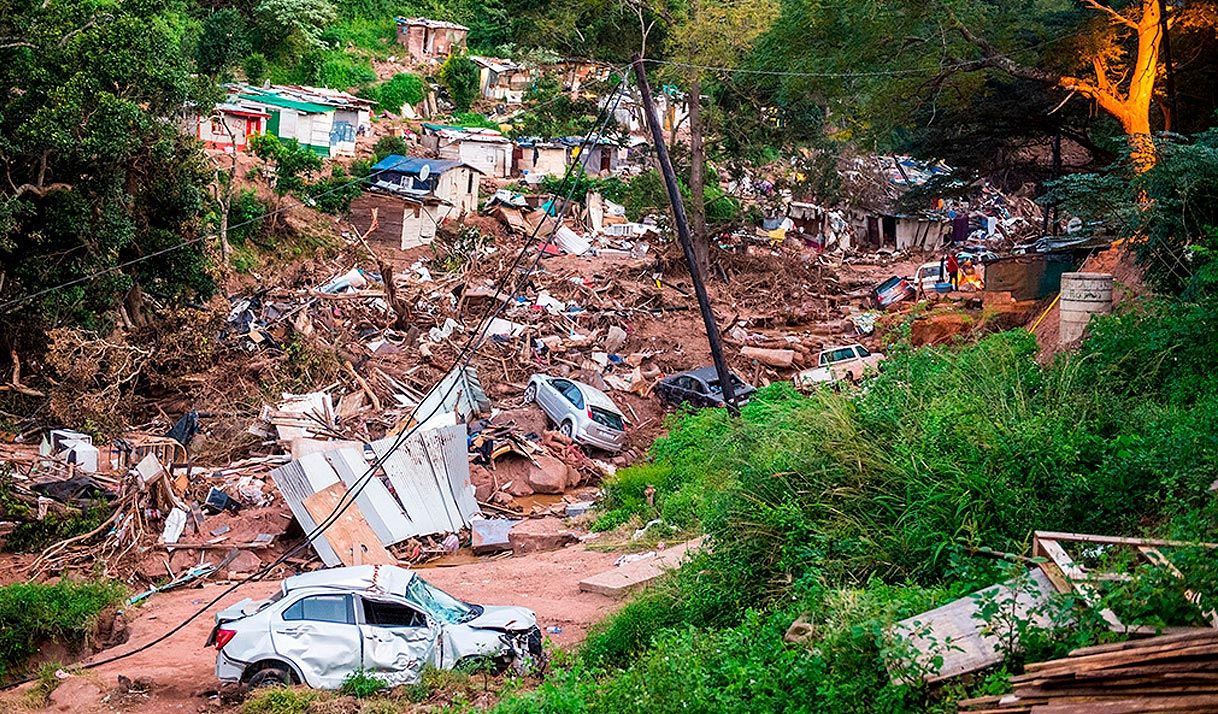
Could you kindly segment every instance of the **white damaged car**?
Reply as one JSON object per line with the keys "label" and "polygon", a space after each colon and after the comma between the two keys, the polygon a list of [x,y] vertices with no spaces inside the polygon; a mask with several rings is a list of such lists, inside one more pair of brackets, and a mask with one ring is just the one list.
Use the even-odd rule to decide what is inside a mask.
{"label": "white damaged car", "polygon": [[417,682],[425,666],[446,669],[465,666],[515,667],[544,666],[542,639],[533,611],[521,607],[477,605],[463,602],[428,583],[412,571],[394,566],[369,565],[315,571],[285,579],[279,592],[265,601],[244,600],[220,612],[207,644],[217,647],[216,676],[224,682],[239,682],[254,686],[303,683],[316,688],[337,689],[349,674],[360,669],[392,685]]}

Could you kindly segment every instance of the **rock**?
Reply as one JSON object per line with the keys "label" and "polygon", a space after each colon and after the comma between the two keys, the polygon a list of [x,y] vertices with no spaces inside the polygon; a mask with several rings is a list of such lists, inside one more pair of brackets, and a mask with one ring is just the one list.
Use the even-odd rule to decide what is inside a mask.
{"label": "rock", "polygon": [[536,457],[536,463],[530,468],[528,476],[528,483],[534,492],[545,494],[562,494],[568,486],[569,477],[567,464],[553,456],[545,455],[540,455]]}
{"label": "rock", "polygon": [[256,572],[261,569],[263,565],[261,558],[249,551],[245,550],[240,550],[232,561],[227,566],[228,573],[241,573],[246,574]]}
{"label": "rock", "polygon": [[60,682],[58,686],[50,695],[47,710],[65,712],[94,712],[103,711],[102,699],[104,693],[101,687],[89,678],[78,676],[70,676]]}
{"label": "rock", "polygon": [[110,648],[127,642],[130,635],[129,625],[125,617],[117,611],[104,611],[99,617],[95,632],[95,641],[97,646],[102,649]]}
{"label": "rock", "polygon": [[595,503],[591,501],[580,501],[578,502],[568,503],[565,508],[565,515],[568,517],[576,517],[582,515],[587,512],[595,506]]}
{"label": "rock", "polygon": [[[173,551],[169,556],[169,563],[175,574],[179,574],[200,564],[200,551],[192,549],[179,549]],[[161,577],[166,577],[166,573],[162,564],[161,573]]]}
{"label": "rock", "polygon": [[578,541],[577,535],[571,531],[564,528],[558,519],[548,518],[541,518],[523,521],[512,528],[509,532],[508,536],[513,554],[518,555],[533,552],[556,550]]}
{"label": "rock", "polygon": [[517,478],[500,489],[514,497],[519,497],[532,495],[535,492],[526,479]]}
{"label": "rock", "polygon": [[475,490],[475,499],[481,502],[486,502],[494,492],[496,487],[494,475],[488,470],[482,466],[477,464],[471,464],[470,469],[470,480]]}
{"label": "rock", "polygon": [[511,504],[514,500],[510,494],[503,491],[498,491],[493,494],[490,500],[491,503],[498,505],[505,506]]}
{"label": "rock", "polygon": [[474,554],[479,555],[488,554],[512,549],[509,539],[509,531],[522,521],[497,518],[495,519],[479,519],[471,521],[471,543]]}

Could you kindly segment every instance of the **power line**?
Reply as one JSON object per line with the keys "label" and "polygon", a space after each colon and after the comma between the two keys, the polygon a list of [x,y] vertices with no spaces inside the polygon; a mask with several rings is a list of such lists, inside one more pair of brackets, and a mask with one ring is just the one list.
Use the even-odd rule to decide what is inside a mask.
{"label": "power line", "polygon": [[[91,273],[29,294],[0,303],[0,311],[9,311],[13,307],[61,289],[86,282],[102,276],[215,237],[213,234],[205,234],[182,242]],[[228,232],[307,205],[305,200],[295,204],[290,204],[259,215],[255,217],[227,227]],[[365,177],[357,178],[310,197],[309,200],[315,200],[370,180],[391,169],[387,168],[371,173]]]}
{"label": "power line", "polygon": [[[419,420],[416,407],[411,416],[416,422],[415,426],[401,433],[383,456],[378,457],[353,487],[349,489],[331,513],[297,544],[271,563],[227,588],[199,609],[160,636],[132,650],[81,666],[87,670],[122,660],[157,646],[178,632],[243,585],[261,580],[273,570],[322,534],[347,510],[389,457],[430,418],[438,412],[447,398],[458,385],[454,382],[428,415]],[[560,189],[553,194],[555,198],[564,197],[563,206],[557,211],[555,224],[544,243],[539,246],[533,262],[520,278],[522,284],[536,268],[545,252],[544,248],[552,242],[571,204],[579,180],[573,180],[576,175],[576,167],[583,171],[583,162],[578,160],[569,166]],[[491,301],[489,308],[469,336],[453,368],[449,373],[468,366],[487,337],[485,328],[507,305],[500,301]],[[611,108],[607,103],[603,120],[589,129],[581,145],[581,156],[591,143],[593,133],[600,135],[608,124],[629,80],[623,69],[623,81],[615,91],[616,97]],[[530,248],[534,246],[544,221],[540,221],[537,225],[497,284],[496,292],[502,291]],[[33,680],[29,678],[5,685],[5,690]],[[570,186],[565,196],[560,196],[560,190],[569,182]]]}

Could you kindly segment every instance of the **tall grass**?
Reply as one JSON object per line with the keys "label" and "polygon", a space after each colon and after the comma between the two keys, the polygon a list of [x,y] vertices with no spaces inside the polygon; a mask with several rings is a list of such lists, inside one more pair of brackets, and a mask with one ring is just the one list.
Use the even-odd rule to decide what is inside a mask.
{"label": "tall grass", "polygon": [[[1064,530],[1123,535],[1159,534],[1196,540],[1218,541],[1218,501],[1210,491],[1218,461],[1218,304],[1172,302],[1141,305],[1095,323],[1083,350],[1043,367],[1035,363],[1036,342],[1023,330],[996,334],[965,348],[896,349],[881,375],[855,394],[824,391],[804,396],[782,383],[761,390],[736,421],[717,409],[676,415],[646,463],[622,470],[607,482],[602,528],[661,516],[679,527],[702,527],[713,546],[661,584],[646,591],[591,633],[577,662],[531,695],[505,701],[504,712],[785,711],[950,711],[959,696],[1003,691],[1007,669],[935,690],[891,683],[886,625],[1008,577],[994,562],[968,556],[971,545],[1023,553],[1034,530]],[[1145,577],[1121,594],[1128,609],[1150,623],[1181,603],[1178,579]],[[1181,560],[1192,586],[1218,598],[1218,563],[1204,550]],[[1050,657],[1097,636],[1085,617],[1077,627],[1041,637],[1035,653]],[[810,645],[786,644],[781,631],[799,613],[808,613],[814,631]],[[649,484],[656,489],[652,505],[643,497]]]}

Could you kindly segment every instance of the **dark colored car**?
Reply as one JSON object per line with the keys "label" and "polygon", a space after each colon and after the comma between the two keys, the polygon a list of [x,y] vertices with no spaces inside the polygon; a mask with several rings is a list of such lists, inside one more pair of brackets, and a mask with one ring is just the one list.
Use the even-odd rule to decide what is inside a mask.
{"label": "dark colored car", "polygon": [[917,295],[915,288],[907,279],[899,276],[893,276],[876,286],[873,290],[873,298],[878,306],[885,309],[894,304],[907,299],[914,299]]}
{"label": "dark colored car", "polygon": [[[722,390],[715,368],[708,366],[672,375],[660,381],[655,388],[656,395],[663,401],[675,405],[687,403],[700,407],[725,407]],[[738,376],[732,373],[733,401],[738,406],[745,405],[756,388],[743,382]]]}

